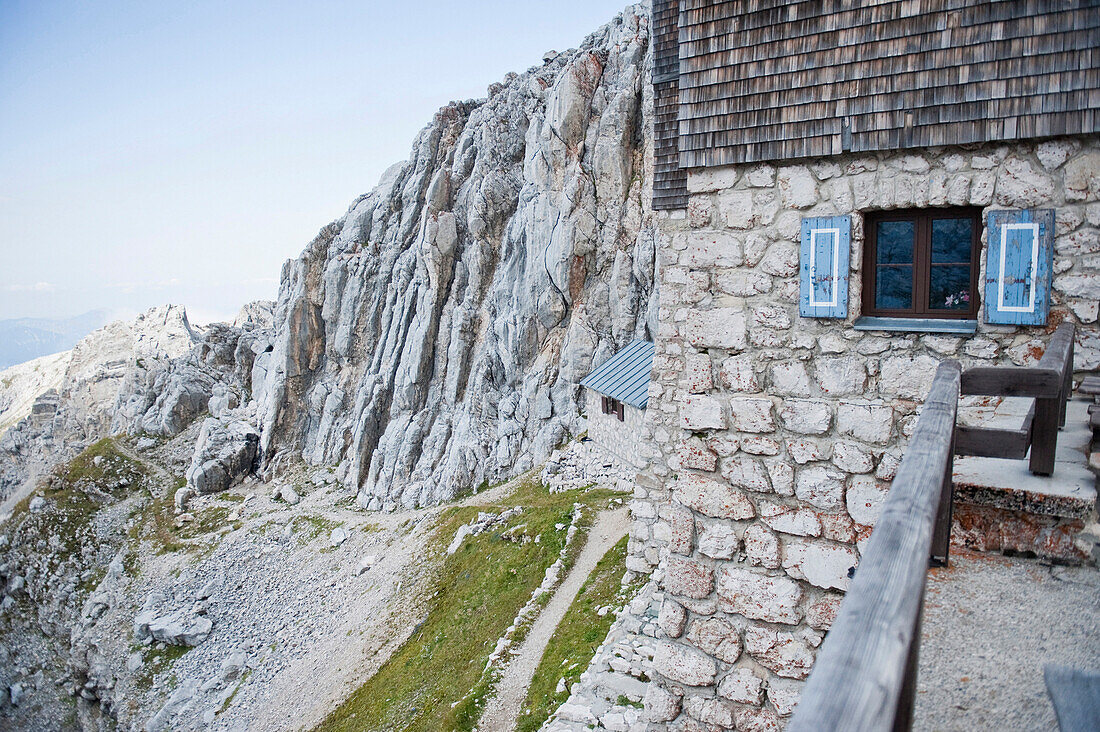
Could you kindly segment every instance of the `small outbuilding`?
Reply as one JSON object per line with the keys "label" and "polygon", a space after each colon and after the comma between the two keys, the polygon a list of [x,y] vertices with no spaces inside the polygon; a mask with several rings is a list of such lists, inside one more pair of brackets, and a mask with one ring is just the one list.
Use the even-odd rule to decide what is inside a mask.
{"label": "small outbuilding", "polygon": [[586,405],[589,437],[592,441],[628,466],[640,468],[645,464],[639,452],[645,412],[647,405],[654,344],[644,340],[635,340],[595,369],[581,384],[586,390]]}

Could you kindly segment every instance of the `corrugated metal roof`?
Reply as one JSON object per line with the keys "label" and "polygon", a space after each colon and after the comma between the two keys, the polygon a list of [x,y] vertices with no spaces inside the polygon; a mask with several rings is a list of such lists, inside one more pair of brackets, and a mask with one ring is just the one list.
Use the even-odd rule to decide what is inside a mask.
{"label": "corrugated metal roof", "polygon": [[648,402],[648,391],[652,361],[654,352],[654,344],[644,340],[635,340],[598,367],[580,384],[601,394],[638,408],[645,409]]}

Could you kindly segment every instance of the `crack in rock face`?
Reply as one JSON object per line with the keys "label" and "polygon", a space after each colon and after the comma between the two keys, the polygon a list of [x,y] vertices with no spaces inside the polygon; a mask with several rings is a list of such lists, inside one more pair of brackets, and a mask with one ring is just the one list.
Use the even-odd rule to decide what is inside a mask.
{"label": "crack in rock face", "polygon": [[344,217],[324,228],[304,253],[285,265],[275,317],[275,341],[263,382],[255,384],[265,469],[270,474],[297,457],[312,465],[336,465],[340,481],[357,491],[359,504],[372,510],[430,505],[534,467],[581,427],[579,381],[596,365],[635,337],[652,337],[656,320],[655,223],[649,207],[651,120],[648,86],[649,20],[636,5],[568,52],[491,87],[486,101],[449,104],[417,137],[409,160],[389,168],[374,191],[356,200]]}

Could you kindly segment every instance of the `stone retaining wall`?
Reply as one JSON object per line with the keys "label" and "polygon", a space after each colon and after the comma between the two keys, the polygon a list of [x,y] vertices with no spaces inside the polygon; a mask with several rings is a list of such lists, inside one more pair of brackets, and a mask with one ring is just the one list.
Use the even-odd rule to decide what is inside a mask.
{"label": "stone retaining wall", "polygon": [[[1079,323],[1075,368],[1086,371],[1100,366],[1100,337],[1096,327],[1100,280],[1100,139],[1095,137],[1019,145],[995,145],[834,157],[781,166],[747,165],[702,170],[689,174],[689,209],[664,216],[659,268],[661,305],[645,434],[654,458],[637,483],[629,567],[640,572],[659,564],[653,575],[665,592],[647,709],[656,730],[776,729],[791,712],[865,545],[939,361],[957,357],[965,366],[979,363],[1028,364],[1036,362],[1054,325],[1066,319]],[[857,331],[851,325],[860,312],[863,211],[950,205],[1056,209],[1056,246],[1050,326],[1043,328],[992,326],[980,321],[975,336]],[[848,320],[799,318],[799,238],[801,217],[852,214],[851,282]],[[985,268],[985,231],[980,276]]]}

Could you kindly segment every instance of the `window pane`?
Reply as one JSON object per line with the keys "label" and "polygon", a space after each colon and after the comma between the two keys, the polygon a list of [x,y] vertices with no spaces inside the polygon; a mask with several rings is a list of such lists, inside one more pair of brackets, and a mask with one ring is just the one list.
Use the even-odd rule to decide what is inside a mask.
{"label": "window pane", "polygon": [[878,222],[876,232],[876,264],[913,264],[913,257],[915,226],[915,221],[909,221],[884,221]]}
{"label": "window pane", "polygon": [[876,280],[875,307],[879,309],[910,309],[912,305],[912,267],[908,265],[879,266],[876,271]]}
{"label": "window pane", "polygon": [[931,267],[929,305],[932,310],[970,310],[970,265],[936,265]]}
{"label": "window pane", "polygon": [[[954,219],[932,219],[932,263],[969,263],[971,259],[972,231],[973,220],[969,218],[958,218]],[[936,302],[934,297],[931,302]]]}

